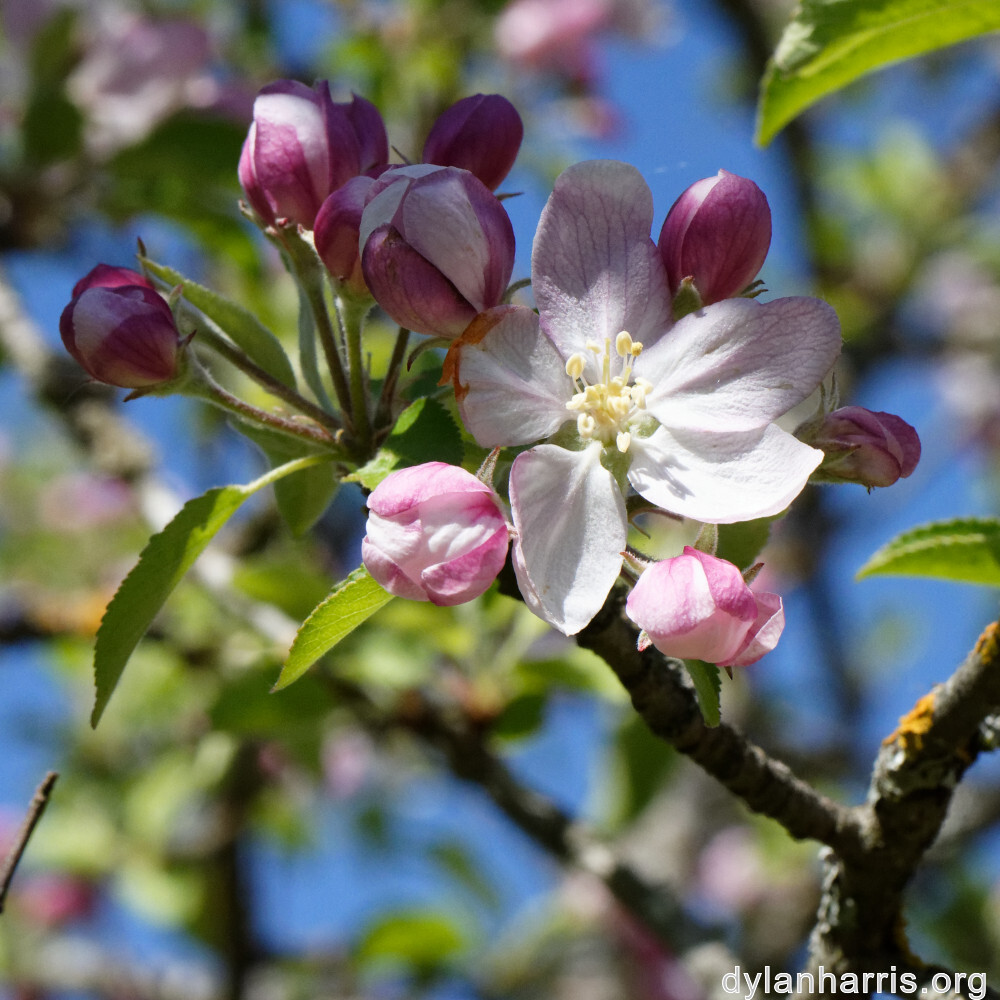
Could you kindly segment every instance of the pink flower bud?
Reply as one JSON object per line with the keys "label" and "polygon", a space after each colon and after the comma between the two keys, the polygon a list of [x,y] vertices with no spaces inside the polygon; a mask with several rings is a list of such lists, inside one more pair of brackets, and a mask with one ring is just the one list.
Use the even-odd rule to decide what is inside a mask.
{"label": "pink flower bud", "polygon": [[65,348],[94,380],[131,389],[148,388],[172,380],[179,372],[181,338],[169,306],[148,280],[139,273],[102,264],[97,266],[74,286],[73,297],[60,317],[60,331]]}
{"label": "pink flower bud", "polygon": [[347,285],[349,289],[358,294],[369,294],[362,272],[359,243],[359,231],[366,198],[375,181],[372,177],[358,176],[350,180],[331,194],[323,203],[315,219],[314,239],[316,250],[330,274]]}
{"label": "pink flower bud", "polygon": [[687,546],[682,555],[656,563],[645,570],[627,599],[625,612],[643,631],[653,645],[665,655],[685,659],[697,659],[727,667],[748,665],[760,659],[776,645],[784,626],[784,618],[781,598],[775,594],[751,592],[735,565]]}
{"label": "pink flower bud", "polygon": [[708,304],[739,295],[755,278],[765,260],[771,239],[771,215],[765,195],[754,182],[721,169],[716,176],[698,181],[687,189],[672,206],[662,227],[658,246],[666,268],[671,292],[675,294],[684,278],[691,278],[703,304]]}
{"label": "pink flower bud", "polygon": [[920,458],[921,446],[916,430],[899,417],[885,412],[873,412],[858,406],[849,406],[830,412],[808,442],[827,453],[817,475],[819,479],[859,483],[869,487],[890,486],[900,478],[908,477],[914,470]]}
{"label": "pink flower bud", "polygon": [[371,188],[361,222],[360,239],[363,275],[373,296],[394,321],[416,332],[451,338],[458,337],[477,314],[500,303],[512,273],[514,258],[514,232],[502,203],[473,174],[457,168],[420,164],[385,171]]}
{"label": "pink flower bud", "polygon": [[238,170],[240,182],[250,204],[265,223],[271,225],[284,217],[310,230],[324,198],[356,175],[384,168],[388,161],[388,140],[381,116],[373,104],[355,95],[350,103],[334,104],[327,81],[320,81],[312,88],[293,80],[280,80],[263,87],[254,104],[254,119],[242,150]]}
{"label": "pink flower bud", "polygon": [[433,462],[393,472],[369,495],[367,533],[362,543],[362,560],[375,581],[396,596],[447,606],[468,602],[486,591],[505,563],[509,542],[507,525],[495,492],[473,475],[447,463]]}
{"label": "pink flower bud", "polygon": [[472,173],[489,189],[495,190],[508,174],[517,156],[523,136],[523,125],[519,114],[511,102],[502,96],[477,94],[460,100],[444,111],[432,126],[423,150],[423,162],[462,168]]}

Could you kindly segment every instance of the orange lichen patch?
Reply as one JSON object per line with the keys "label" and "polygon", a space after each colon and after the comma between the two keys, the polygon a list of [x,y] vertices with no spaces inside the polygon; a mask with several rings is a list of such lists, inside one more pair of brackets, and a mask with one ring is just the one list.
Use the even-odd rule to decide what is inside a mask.
{"label": "orange lichen patch", "polygon": [[993,622],[984,630],[977,641],[974,652],[983,662],[1000,662],[1000,622]]}
{"label": "orange lichen patch", "polygon": [[933,691],[921,697],[910,711],[900,718],[897,729],[882,741],[884,746],[900,740],[903,744],[906,752],[913,746],[918,749],[922,746],[924,736],[929,730],[933,723],[935,692]]}
{"label": "orange lichen patch", "polygon": [[449,348],[443,363],[442,374],[438,384],[442,386],[452,383],[457,400],[462,400],[468,391],[468,387],[460,385],[459,374],[461,348],[466,345],[479,343],[506,315],[510,311],[521,307],[507,306],[495,307],[476,316],[460,336],[453,341]]}

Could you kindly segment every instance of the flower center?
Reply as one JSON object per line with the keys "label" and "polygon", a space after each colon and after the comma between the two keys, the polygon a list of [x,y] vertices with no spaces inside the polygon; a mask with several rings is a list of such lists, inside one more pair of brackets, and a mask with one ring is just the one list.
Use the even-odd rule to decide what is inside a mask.
{"label": "flower center", "polygon": [[612,375],[612,349],[610,337],[605,339],[604,346],[591,342],[586,345],[586,350],[596,358],[602,379],[592,385],[584,375],[589,359],[586,353],[574,353],[566,362],[566,372],[580,388],[566,404],[567,409],[576,412],[577,431],[584,440],[596,439],[607,445],[614,443],[620,453],[627,453],[631,442],[630,424],[645,408],[646,396],[653,386],[648,380],[641,378],[631,379],[634,360],[642,353],[643,345],[633,341],[629,333],[622,330],[614,340],[614,354],[623,361],[617,374]]}

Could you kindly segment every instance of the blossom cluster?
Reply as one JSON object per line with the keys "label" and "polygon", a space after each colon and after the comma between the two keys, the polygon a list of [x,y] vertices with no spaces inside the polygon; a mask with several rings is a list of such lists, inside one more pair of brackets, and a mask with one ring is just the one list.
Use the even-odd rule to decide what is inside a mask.
{"label": "blossom cluster", "polygon": [[[496,190],[509,174],[524,131],[517,110],[501,95],[477,95],[460,100],[436,119],[416,163],[390,164],[387,129],[376,107],[359,96],[336,104],[327,83],[276,82],[260,91],[237,169],[255,220],[273,236],[289,230],[308,237],[338,296],[376,303],[400,326],[446,344],[441,385],[452,386],[458,415],[479,447],[516,453],[509,464],[492,462],[481,476],[438,461],[394,471],[371,491],[363,558],[370,575],[393,595],[448,606],[470,600],[488,589],[509,558],[526,606],[565,635],[578,634],[594,617],[621,576],[638,577],[625,609],[641,630],[640,648],[651,643],[668,655],[734,666],[751,664],[775,646],[784,622],[780,596],[754,591],[738,568],[698,546],[653,563],[628,547],[631,502],[703,525],[781,516],[811,479],[885,485],[913,472],[920,444],[912,428],[897,417],[847,406],[788,427],[789,412],[810,398],[830,377],[842,346],[838,319],[829,304],[809,296],[760,301],[757,277],[770,247],[772,215],[758,185],[726,171],[692,184],[674,203],[653,241],[653,193],[634,166],[609,160],[578,163],[560,174],[542,213],[532,247],[531,279],[535,308],[506,301],[514,263],[514,230]],[[100,268],[79,283],[61,320],[62,337],[69,351],[93,378],[141,390],[176,379],[187,348],[168,305],[144,276],[124,269]]]}

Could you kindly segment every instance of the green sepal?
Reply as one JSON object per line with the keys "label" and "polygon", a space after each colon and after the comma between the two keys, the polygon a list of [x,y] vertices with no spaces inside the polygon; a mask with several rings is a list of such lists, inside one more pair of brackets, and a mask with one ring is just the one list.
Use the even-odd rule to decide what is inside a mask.
{"label": "green sepal", "polygon": [[684,660],[684,664],[693,682],[700,709],[706,725],[713,728],[719,725],[721,714],[720,704],[721,692],[721,679],[719,666],[698,660]]}

